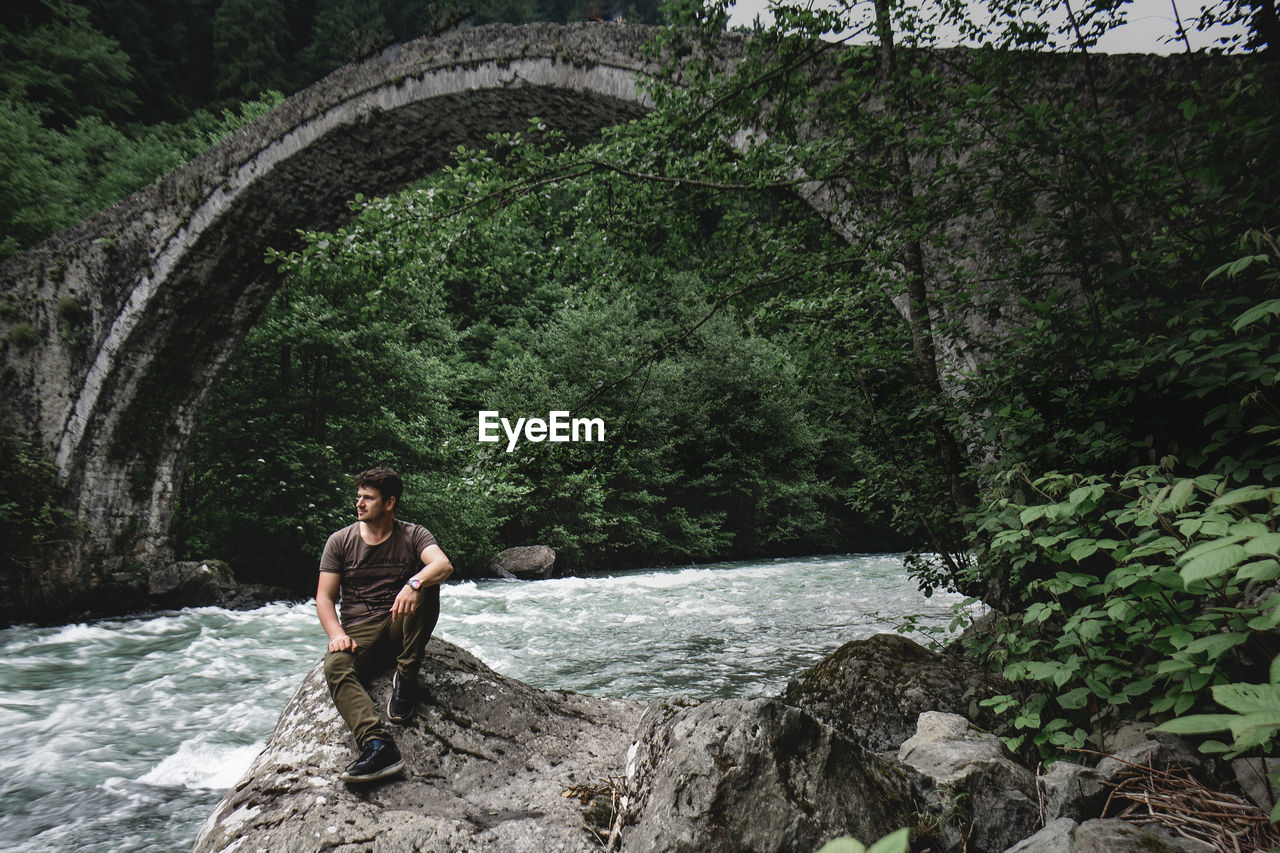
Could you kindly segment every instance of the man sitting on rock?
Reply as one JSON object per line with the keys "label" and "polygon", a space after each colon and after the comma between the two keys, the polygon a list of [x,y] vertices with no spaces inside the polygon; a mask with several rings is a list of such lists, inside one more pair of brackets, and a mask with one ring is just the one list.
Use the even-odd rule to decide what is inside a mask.
{"label": "man sitting on rock", "polygon": [[[316,600],[317,615],[330,640],[323,667],[334,703],[354,735],[362,753],[339,777],[347,783],[369,782],[402,772],[402,758],[361,679],[394,662],[395,668],[386,717],[399,724],[409,719],[417,700],[417,676],[424,649],[438,620],[440,603],[439,584],[452,573],[452,564],[426,528],[394,518],[404,488],[400,476],[391,468],[375,468],[355,478],[357,522],[334,533],[328,538],[321,561]],[[336,607],[341,594],[341,620]]]}

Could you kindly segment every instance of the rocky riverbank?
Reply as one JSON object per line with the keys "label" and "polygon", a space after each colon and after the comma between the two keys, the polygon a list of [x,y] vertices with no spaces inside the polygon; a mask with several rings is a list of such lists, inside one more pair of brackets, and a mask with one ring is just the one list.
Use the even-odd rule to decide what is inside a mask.
{"label": "rocky riverbank", "polygon": [[[288,704],[264,752],[208,819],[195,845],[195,851],[601,851],[814,851],[831,838],[848,834],[868,842],[904,825],[913,828],[914,850],[953,851],[1212,851],[1213,845],[1178,835],[1172,822],[1145,825],[1114,818],[1124,799],[1103,816],[1107,795],[1139,768],[1187,765],[1201,781],[1222,789],[1234,784],[1228,767],[1205,761],[1172,738],[1152,739],[1136,728],[1116,736],[1115,757],[1092,767],[1061,762],[1040,776],[1012,760],[997,737],[982,731],[982,699],[1000,690],[997,682],[960,659],[931,652],[894,634],[849,643],[794,682],[779,698],[639,703],[540,690],[498,674],[458,647],[433,638],[421,678],[428,698],[397,737],[408,767],[403,778],[368,789],[348,788],[336,779],[355,747],[330,702],[318,666]],[[385,677],[373,683],[375,700],[385,701],[389,686]]]}

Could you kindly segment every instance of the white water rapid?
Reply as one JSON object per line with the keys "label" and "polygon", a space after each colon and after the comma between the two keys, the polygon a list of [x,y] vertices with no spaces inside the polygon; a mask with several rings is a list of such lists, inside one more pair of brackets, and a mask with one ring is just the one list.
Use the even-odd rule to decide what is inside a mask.
{"label": "white water rapid", "polygon": [[[86,853],[167,853],[189,849],[200,826],[225,789],[236,781],[268,739],[280,711],[323,649],[323,635],[310,604],[281,604],[243,612],[206,608],[51,628],[17,626],[0,631],[0,851]],[[958,595],[921,596],[894,555],[843,555],[692,567],[532,582],[463,582],[445,586],[438,635],[471,651],[498,671],[541,687],[637,699],[681,694],[710,699],[775,694],[793,677],[848,640],[890,630],[902,616],[918,615],[922,626],[948,626]]]}

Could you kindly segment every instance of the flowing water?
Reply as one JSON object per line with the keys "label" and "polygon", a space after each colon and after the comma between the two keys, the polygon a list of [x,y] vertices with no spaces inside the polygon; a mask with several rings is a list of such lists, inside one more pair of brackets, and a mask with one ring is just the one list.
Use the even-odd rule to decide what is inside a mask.
{"label": "flowing water", "polygon": [[[280,604],[242,612],[205,608],[51,628],[19,626],[0,631],[0,851],[156,851],[188,850],[206,816],[264,746],[278,715],[325,645],[311,604]],[[849,640],[892,629],[899,616],[920,615],[920,625],[947,626],[956,596],[924,598],[906,576],[899,556],[845,555],[703,566],[534,582],[463,582],[445,586],[437,635],[466,648],[498,671],[541,687],[636,699],[682,694],[703,698],[746,697],[778,693],[793,676]]]}

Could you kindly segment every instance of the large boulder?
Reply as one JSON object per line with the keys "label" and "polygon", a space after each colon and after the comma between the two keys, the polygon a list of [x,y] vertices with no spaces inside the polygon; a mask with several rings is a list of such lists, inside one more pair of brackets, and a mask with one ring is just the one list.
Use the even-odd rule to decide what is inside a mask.
{"label": "large boulder", "polygon": [[511,547],[502,551],[489,561],[488,570],[492,576],[528,580],[546,579],[553,576],[556,554],[553,549],[545,545]]}
{"label": "large boulder", "polygon": [[916,821],[907,775],[883,758],[864,749],[801,710],[771,699],[655,703],[646,712],[628,768],[628,799],[621,836],[624,852],[744,853],[751,851],[814,851],[833,837],[848,835],[869,841]]}
{"label": "large boulder", "polygon": [[[395,734],[407,766],[403,777],[367,787],[347,787],[336,777],[356,755],[354,741],[333,706],[319,665],[312,669],[284,711],[264,751],[207,820],[195,844],[195,852],[269,850],[273,853],[436,851],[526,851],[544,853],[597,851],[612,824],[610,779],[618,779],[643,708],[642,704],[538,689],[496,673],[470,654],[437,638],[429,643],[420,680],[426,694],[415,716]],[[380,708],[389,696],[389,675],[374,678],[370,691]]]}
{"label": "large boulder", "polygon": [[249,609],[265,603],[291,597],[286,589],[264,585],[239,583],[227,562],[215,560],[173,562],[155,567],[147,575],[147,593],[149,604],[154,607],[186,607],[215,606],[230,609]]}
{"label": "large boulder", "polygon": [[925,711],[942,711],[961,715],[987,730],[996,722],[988,710],[980,705],[982,700],[1004,692],[1000,678],[957,656],[933,652],[898,634],[883,634],[847,643],[790,683],[781,697],[784,702],[802,708],[867,748],[876,751],[896,751],[902,743],[915,734],[918,716]]}
{"label": "large boulder", "polygon": [[898,760],[917,773],[917,798],[937,822],[937,831],[943,835],[943,849],[979,853],[999,853],[1035,832],[1039,821],[1038,795],[1033,774],[1012,760],[999,737],[974,730],[963,716],[939,712],[921,713],[915,734],[900,746]]}

